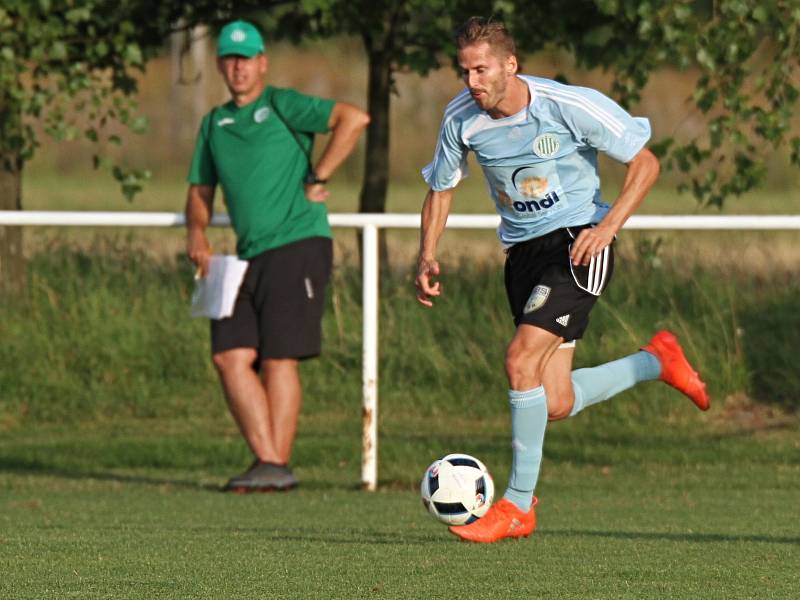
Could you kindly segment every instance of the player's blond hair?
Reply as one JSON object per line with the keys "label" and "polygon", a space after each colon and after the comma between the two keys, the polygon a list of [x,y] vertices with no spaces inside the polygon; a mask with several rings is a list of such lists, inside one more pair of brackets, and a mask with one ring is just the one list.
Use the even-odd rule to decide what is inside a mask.
{"label": "player's blond hair", "polygon": [[515,41],[503,23],[481,17],[473,16],[457,29],[455,35],[456,48],[460,50],[466,47],[485,42],[496,52],[504,58],[508,56],[517,56]]}

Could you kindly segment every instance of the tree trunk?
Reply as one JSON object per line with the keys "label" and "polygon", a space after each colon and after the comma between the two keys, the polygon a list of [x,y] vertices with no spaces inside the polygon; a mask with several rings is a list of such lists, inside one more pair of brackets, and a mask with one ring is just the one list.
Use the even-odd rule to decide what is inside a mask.
{"label": "tree trunk", "polygon": [[[0,226],[0,297],[12,298],[25,290],[25,267],[22,249],[22,228],[18,226]],[[22,162],[19,156],[15,154],[9,155],[0,155],[0,210],[21,210],[21,194]]]}
{"label": "tree trunk", "polygon": [[[359,202],[359,212],[366,213],[372,212],[379,213],[385,212],[389,173],[390,105],[392,77],[392,66],[389,52],[367,48],[369,63],[368,92],[368,111],[371,119],[367,131],[364,176]],[[388,252],[384,231],[381,229],[379,241],[381,263],[388,264]]]}
{"label": "tree trunk", "polygon": [[359,204],[359,212],[385,212],[386,195],[388,186],[389,157],[391,74],[391,63],[382,51],[369,51],[368,110],[371,120],[367,130],[367,136],[364,177]]}

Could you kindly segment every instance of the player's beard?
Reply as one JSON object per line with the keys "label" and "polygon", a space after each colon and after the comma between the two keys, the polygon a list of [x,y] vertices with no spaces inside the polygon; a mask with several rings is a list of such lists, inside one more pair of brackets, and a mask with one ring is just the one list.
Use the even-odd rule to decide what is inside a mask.
{"label": "player's beard", "polygon": [[473,98],[482,110],[489,112],[496,108],[505,98],[506,92],[508,85],[505,77],[501,77],[493,81],[485,88],[480,90],[483,94],[477,97],[473,96]]}

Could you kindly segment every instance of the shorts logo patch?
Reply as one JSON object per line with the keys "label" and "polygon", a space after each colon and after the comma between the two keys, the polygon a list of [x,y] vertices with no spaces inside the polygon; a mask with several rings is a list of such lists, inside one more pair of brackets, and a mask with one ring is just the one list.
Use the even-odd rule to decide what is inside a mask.
{"label": "shorts logo patch", "polygon": [[541,308],[546,303],[551,291],[550,287],[542,285],[537,285],[533,290],[523,310],[523,314],[528,314]]}
{"label": "shorts logo patch", "polygon": [[568,313],[567,315],[563,315],[557,318],[556,317],[556,322],[564,327],[566,327],[567,326],[569,322],[570,316]]}
{"label": "shorts logo patch", "polygon": [[265,106],[258,109],[254,112],[254,120],[256,123],[260,123],[264,121],[269,117],[270,113],[270,108]]}
{"label": "shorts logo patch", "polygon": [[560,143],[557,135],[549,133],[545,133],[535,138],[533,144],[533,152],[541,158],[549,158],[555,155],[558,151],[560,147]]}
{"label": "shorts logo patch", "polygon": [[305,288],[308,299],[313,299],[314,297],[314,291],[312,283],[310,279],[311,278],[305,277],[304,280]]}

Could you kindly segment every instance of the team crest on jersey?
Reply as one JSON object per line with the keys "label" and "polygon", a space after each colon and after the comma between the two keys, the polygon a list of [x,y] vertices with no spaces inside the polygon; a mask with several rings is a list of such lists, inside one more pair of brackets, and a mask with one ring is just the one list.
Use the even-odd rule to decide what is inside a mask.
{"label": "team crest on jersey", "polygon": [[523,314],[528,314],[541,308],[546,303],[551,291],[550,287],[542,285],[537,285],[533,290],[523,310]]}
{"label": "team crest on jersey", "polygon": [[558,151],[560,147],[560,143],[557,135],[549,133],[545,133],[535,138],[533,144],[533,151],[539,158],[549,158],[555,155]]}
{"label": "team crest on jersey", "polygon": [[254,121],[257,123],[261,123],[267,119],[270,114],[270,108],[265,106],[258,109],[254,112]]}

